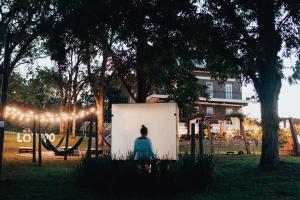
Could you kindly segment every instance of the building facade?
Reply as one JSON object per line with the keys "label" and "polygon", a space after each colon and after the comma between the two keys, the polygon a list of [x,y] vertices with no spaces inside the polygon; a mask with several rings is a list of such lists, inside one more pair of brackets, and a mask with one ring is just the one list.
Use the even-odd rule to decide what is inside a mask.
{"label": "building facade", "polygon": [[[235,79],[229,79],[221,84],[212,78],[209,72],[200,70],[195,70],[194,73],[198,79],[200,84],[206,85],[210,98],[208,99],[200,98],[197,104],[199,108],[199,113],[204,114],[211,118],[211,131],[216,132],[223,131],[229,134],[240,130],[240,123],[238,118],[232,118],[228,119],[226,116],[227,114],[242,112],[242,108],[248,105],[249,100],[243,99],[242,90],[242,84]],[[191,123],[196,123],[198,119],[193,119]]]}
{"label": "building facade", "polygon": [[[221,84],[219,82],[212,78],[209,72],[204,70],[198,69],[200,70],[194,70],[194,75],[199,79],[199,84],[206,85],[210,98],[208,99],[204,98],[200,98],[196,103],[199,115],[203,116],[204,115],[210,118],[211,132],[217,132],[222,131],[228,134],[232,134],[240,131],[240,120],[237,118],[233,118],[233,117],[229,119],[226,115],[233,113],[243,112],[242,109],[245,105],[246,107],[250,101],[249,98],[243,100],[242,90],[242,86],[240,82],[235,79],[229,79]],[[160,94],[153,94],[148,97],[147,102],[151,103],[164,102],[164,100],[168,99],[168,95]],[[179,124],[179,135],[185,134],[188,132],[185,121]],[[189,129],[191,130],[191,124],[195,122],[196,126],[201,118],[195,118],[190,121],[190,125]]]}

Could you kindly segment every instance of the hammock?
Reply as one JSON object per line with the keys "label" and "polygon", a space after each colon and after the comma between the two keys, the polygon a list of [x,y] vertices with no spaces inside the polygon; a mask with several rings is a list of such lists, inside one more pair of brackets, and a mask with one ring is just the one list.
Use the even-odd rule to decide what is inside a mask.
{"label": "hammock", "polygon": [[[44,140],[43,138],[41,141],[43,146],[46,150],[51,151],[52,149],[48,147],[45,141]],[[55,147],[56,149],[60,147],[63,141],[65,136],[63,136]]]}
{"label": "hammock", "polygon": [[58,144],[57,143],[56,148],[59,148],[63,141],[65,136],[63,136],[60,140]]}
{"label": "hammock", "polygon": [[84,135],[72,146],[74,147],[72,147],[67,150],[61,151],[50,142],[49,139],[46,138],[46,141],[42,140],[44,139],[41,140],[42,144],[43,145],[45,149],[53,151],[56,154],[54,155],[63,156],[70,154],[71,154],[80,146],[84,139],[85,135]]}
{"label": "hammock", "polygon": [[101,136],[105,144],[109,147],[111,147],[111,145],[102,134]]}

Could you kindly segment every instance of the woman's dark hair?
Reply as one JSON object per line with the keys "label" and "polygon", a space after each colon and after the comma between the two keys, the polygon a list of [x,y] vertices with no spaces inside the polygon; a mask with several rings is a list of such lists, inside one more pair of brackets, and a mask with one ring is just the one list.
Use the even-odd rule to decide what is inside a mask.
{"label": "woman's dark hair", "polygon": [[148,130],[146,126],[142,125],[140,131],[140,133],[144,136],[146,136],[148,132]]}

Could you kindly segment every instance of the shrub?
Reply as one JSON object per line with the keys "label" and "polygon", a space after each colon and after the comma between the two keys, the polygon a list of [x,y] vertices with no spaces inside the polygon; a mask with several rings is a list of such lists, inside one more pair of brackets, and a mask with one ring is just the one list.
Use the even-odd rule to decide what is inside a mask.
{"label": "shrub", "polygon": [[143,194],[182,193],[197,193],[206,190],[213,182],[215,174],[215,163],[214,158],[210,155],[206,155],[202,158],[198,157],[194,160],[190,155],[185,155],[180,157],[177,161],[164,160],[158,161],[136,161],[131,159],[119,160],[115,160],[108,156],[96,159],[83,159],[77,168],[79,182],[82,186],[89,187],[94,190],[106,194],[137,194],[135,195]]}

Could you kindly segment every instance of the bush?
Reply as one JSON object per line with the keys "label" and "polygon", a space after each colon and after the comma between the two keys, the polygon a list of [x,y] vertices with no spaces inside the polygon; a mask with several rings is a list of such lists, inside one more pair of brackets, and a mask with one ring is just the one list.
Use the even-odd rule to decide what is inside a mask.
{"label": "bush", "polygon": [[104,157],[97,159],[83,159],[77,168],[79,182],[82,186],[89,187],[98,192],[106,194],[137,194],[144,194],[181,193],[198,193],[207,189],[213,182],[215,174],[215,163],[214,158],[210,155],[206,155],[202,158],[198,157],[194,160],[190,155],[185,155],[180,157],[177,161],[164,160],[158,161],[136,161],[131,159],[119,160],[115,160],[110,157]]}

